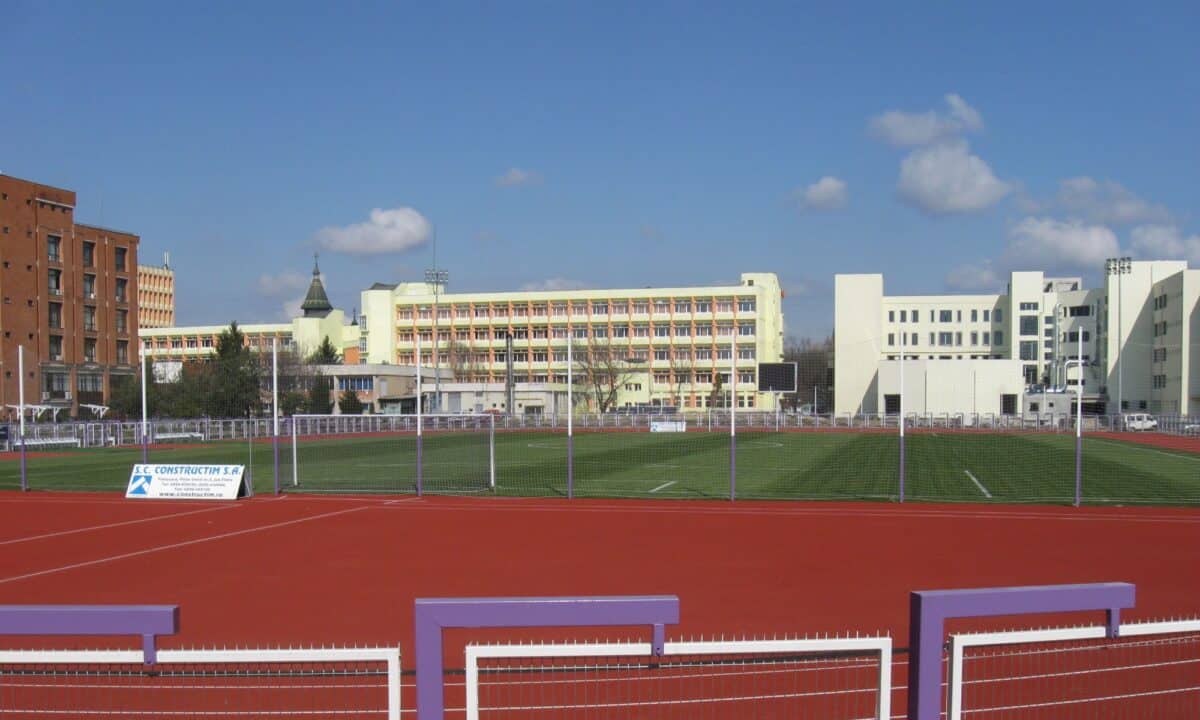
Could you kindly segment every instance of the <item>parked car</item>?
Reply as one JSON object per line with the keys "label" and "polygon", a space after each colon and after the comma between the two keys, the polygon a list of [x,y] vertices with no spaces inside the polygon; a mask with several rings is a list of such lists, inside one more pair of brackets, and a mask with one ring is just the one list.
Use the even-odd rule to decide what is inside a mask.
{"label": "parked car", "polygon": [[1125,430],[1140,431],[1147,431],[1157,429],[1157,421],[1153,416],[1143,413],[1123,415],[1123,424]]}

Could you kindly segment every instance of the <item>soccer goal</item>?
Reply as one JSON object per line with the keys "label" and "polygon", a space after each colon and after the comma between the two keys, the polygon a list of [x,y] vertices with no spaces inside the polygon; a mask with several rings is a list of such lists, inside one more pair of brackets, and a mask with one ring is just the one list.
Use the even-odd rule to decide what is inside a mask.
{"label": "soccer goal", "polygon": [[[329,492],[468,494],[488,492],[495,487],[495,419],[489,414],[436,414],[418,417],[414,415],[296,415],[291,420],[290,474],[292,491]],[[289,477],[285,469],[280,475]]]}

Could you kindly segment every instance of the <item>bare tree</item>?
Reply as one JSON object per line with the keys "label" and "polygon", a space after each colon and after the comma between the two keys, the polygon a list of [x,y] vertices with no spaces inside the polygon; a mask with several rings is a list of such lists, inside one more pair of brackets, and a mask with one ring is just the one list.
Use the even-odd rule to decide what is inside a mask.
{"label": "bare tree", "polygon": [[572,351],[576,385],[581,385],[586,399],[598,412],[607,413],[615,407],[620,389],[638,373],[640,366],[630,361],[628,347],[616,346],[603,339],[590,338],[582,342],[573,342]]}
{"label": "bare tree", "polygon": [[470,381],[480,370],[480,366],[475,361],[475,355],[471,348],[466,342],[459,340],[450,340],[442,351],[443,361],[452,372],[455,380],[459,382]]}

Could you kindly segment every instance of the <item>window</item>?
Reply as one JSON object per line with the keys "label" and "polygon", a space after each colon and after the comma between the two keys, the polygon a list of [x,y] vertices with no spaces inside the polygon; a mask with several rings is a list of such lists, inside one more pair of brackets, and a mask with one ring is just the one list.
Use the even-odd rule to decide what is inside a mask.
{"label": "window", "polygon": [[676,314],[687,313],[691,313],[691,305],[690,301],[676,301],[674,306],[674,310]]}
{"label": "window", "polygon": [[956,321],[958,322],[962,322],[962,311],[957,309],[956,314]]}
{"label": "window", "polygon": [[591,310],[593,315],[607,315],[608,313],[609,307],[607,302],[591,302]]}
{"label": "window", "polygon": [[1038,341],[1023,341],[1019,343],[1019,359],[1024,360],[1036,360],[1038,349]]}
{"label": "window", "polygon": [[982,342],[985,346],[990,344],[990,332],[986,331],[982,333]]}
{"label": "window", "polygon": [[633,310],[631,311],[635,314],[643,314],[643,315],[648,313],[648,303],[645,301],[635,301],[632,306]]}
{"label": "window", "polygon": [[553,358],[555,362],[566,362],[568,354],[566,350],[556,350],[553,354]]}
{"label": "window", "polygon": [[984,309],[983,312],[983,321],[985,322],[989,322],[990,320],[990,310],[988,309]]}
{"label": "window", "polygon": [[48,324],[50,328],[62,328],[62,303],[51,302],[48,306]]}
{"label": "window", "polygon": [[88,392],[93,393],[97,393],[102,392],[102,375],[86,374],[81,373],[77,377],[78,390],[82,393]]}
{"label": "window", "polygon": [[738,376],[739,378],[739,383],[745,384],[754,383],[754,372],[739,372]]}
{"label": "window", "polygon": [[116,247],[114,256],[115,264],[116,271],[127,271],[127,255],[128,249],[125,247]]}
{"label": "window", "polygon": [[918,344],[918,334],[916,333],[912,333],[911,336],[910,345],[914,346]]}
{"label": "window", "polygon": [[654,302],[654,313],[659,314],[669,314],[670,310],[670,303],[664,300],[659,300]]}
{"label": "window", "polygon": [[535,339],[546,339],[548,336],[548,332],[547,328],[543,327],[535,327],[532,331],[532,337]]}
{"label": "window", "polygon": [[1021,311],[1036,311],[1038,308],[1038,304],[1031,302],[1023,302],[1018,304]]}
{"label": "window", "polygon": [[998,308],[993,313],[995,322],[998,323],[1002,322],[1002,310]]}
{"label": "window", "polygon": [[649,327],[644,325],[639,325],[634,327],[634,337],[644,338],[649,336]]}
{"label": "window", "polygon": [[450,308],[442,307],[437,308],[437,316],[439,320],[449,320],[451,311]]}
{"label": "window", "polygon": [[48,271],[48,290],[50,295],[62,295],[62,284],[61,286],[62,270],[52,269]]}
{"label": "window", "polygon": [[115,296],[117,302],[127,302],[127,288],[128,280],[123,278],[118,278],[115,282]]}
{"label": "window", "polygon": [[96,276],[93,274],[85,274],[83,278],[83,295],[85,299],[95,299],[95,286]]}
{"label": "window", "polygon": [[755,312],[755,300],[744,298],[738,300],[738,312]]}
{"label": "window", "polygon": [[919,321],[918,316],[918,312],[915,308],[910,312],[911,322],[916,323]]}
{"label": "window", "polygon": [[739,324],[737,328],[739,336],[747,337],[755,335],[755,326],[752,324]]}
{"label": "window", "polygon": [[598,327],[594,327],[592,333],[594,338],[608,338],[608,328],[604,326],[600,326]]}
{"label": "window", "polygon": [[47,241],[47,252],[48,260],[57,262],[61,260],[61,254],[60,250],[61,246],[61,236],[49,235]]}
{"label": "window", "polygon": [[697,348],[695,351],[695,360],[711,360],[712,356],[712,352],[710,348]]}
{"label": "window", "polygon": [[732,300],[717,300],[717,312],[721,313],[725,313],[732,312],[733,308],[733,304]]}
{"label": "window", "polygon": [[60,372],[48,372],[43,374],[43,391],[50,394],[51,397],[60,398],[64,397],[68,387],[68,374]]}
{"label": "window", "polygon": [[[476,329],[474,332],[474,339],[480,341],[485,341],[489,339],[489,331],[485,329]],[[411,333],[401,333],[400,339],[403,341],[408,340],[411,340]],[[407,335],[407,339],[405,337]]]}
{"label": "window", "polygon": [[972,308],[970,318],[971,322],[978,322],[978,310]]}
{"label": "window", "polygon": [[547,362],[548,358],[548,352],[545,350],[535,350],[532,354],[532,358],[533,362],[542,363]]}
{"label": "window", "polygon": [[572,336],[577,339],[586,339],[588,336],[587,329],[584,327],[580,327],[578,328],[573,328],[572,332]]}
{"label": "window", "polygon": [[756,355],[755,347],[750,347],[748,348],[740,348],[738,351],[738,358],[742,360],[751,360],[755,359]]}
{"label": "window", "polygon": [[890,347],[895,345],[895,334],[890,332],[887,336],[887,343]]}
{"label": "window", "polygon": [[63,337],[58,335],[49,335],[49,352],[51,360],[61,361],[63,358]]}
{"label": "window", "polygon": [[1054,332],[1053,328],[1045,328],[1042,335],[1046,338],[1053,338]]}
{"label": "window", "polygon": [[92,306],[85,306],[83,309],[83,323],[85,331],[94,331],[97,329],[96,318],[96,308]]}
{"label": "window", "polygon": [[116,311],[115,322],[117,332],[122,333],[128,332],[128,310],[121,309]]}
{"label": "window", "polygon": [[194,338],[188,338],[186,342],[187,349],[197,349],[197,340]]}
{"label": "window", "polygon": [[712,337],[712,325],[700,325],[695,328],[695,333],[697,337]]}
{"label": "window", "polygon": [[547,306],[544,304],[533,304],[531,307],[531,312],[533,316],[538,317],[545,317],[547,313]]}
{"label": "window", "polygon": [[669,337],[670,331],[670,327],[665,325],[657,325],[654,329],[654,336],[664,338]]}
{"label": "window", "polygon": [[932,345],[936,345],[936,333],[930,331],[929,336],[929,344]]}
{"label": "window", "polygon": [[1091,306],[1087,305],[1082,305],[1080,306],[1071,306],[1069,309],[1069,316],[1074,317],[1083,317],[1091,315]]}
{"label": "window", "polygon": [[559,326],[552,328],[551,332],[553,339],[564,339],[568,337],[568,333],[567,328]]}
{"label": "window", "polygon": [[953,333],[949,332],[942,332],[938,334],[938,345],[943,346],[948,346],[952,345],[953,339]]}
{"label": "window", "polygon": [[85,338],[83,348],[85,362],[96,362],[96,354],[97,342],[95,338]]}
{"label": "window", "polygon": [[970,344],[973,346],[979,345],[978,344],[979,335],[978,332],[970,332]]}
{"label": "window", "polygon": [[207,337],[202,339],[201,344],[203,348],[211,348],[214,346],[214,342],[211,337]]}
{"label": "window", "polygon": [[1034,315],[1022,315],[1019,319],[1019,333],[1024,336],[1033,335],[1037,335],[1039,326],[1038,321],[1038,316]]}
{"label": "window", "polygon": [[725,347],[717,348],[716,355],[718,360],[730,360],[732,357],[732,353],[730,349]]}
{"label": "window", "polygon": [[900,322],[902,323],[907,321],[907,311],[905,310],[900,310]]}
{"label": "window", "polygon": [[[489,318],[489,308],[485,306],[478,306],[473,309],[473,313],[475,318]],[[411,311],[409,316],[411,318]]]}
{"label": "window", "polygon": [[677,337],[691,337],[691,327],[687,325],[678,325],[674,327],[674,335]]}
{"label": "window", "polygon": [[962,346],[963,342],[963,332],[955,332],[955,346]]}
{"label": "window", "polygon": [[695,304],[695,313],[711,313],[711,303],[708,301],[697,301]]}
{"label": "window", "polygon": [[1004,345],[1003,335],[1003,331],[995,331],[993,335],[994,335],[994,341],[996,345]]}
{"label": "window", "polygon": [[657,361],[664,361],[669,360],[669,351],[665,349],[656,349],[654,352],[654,359]]}

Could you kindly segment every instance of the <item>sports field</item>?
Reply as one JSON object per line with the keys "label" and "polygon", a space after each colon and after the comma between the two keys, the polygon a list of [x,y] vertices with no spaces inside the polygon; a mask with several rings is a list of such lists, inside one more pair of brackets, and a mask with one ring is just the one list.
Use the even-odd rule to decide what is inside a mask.
{"label": "sports field", "polygon": [[[728,433],[585,432],[574,435],[573,493],[587,497],[729,498],[732,459],[735,463],[737,497],[772,499],[834,498],[893,499],[899,497],[899,439],[897,434],[873,431],[777,432],[739,431],[733,459]],[[906,438],[905,497],[910,499],[997,502],[1070,502],[1075,492],[1075,438],[1067,433],[915,432]],[[492,448],[486,431],[427,432],[422,441],[422,489],[429,493],[563,496],[567,494],[567,438],[564,432],[499,432]],[[294,453],[289,438],[281,438],[279,474],[284,491],[412,493],[417,485],[417,442],[412,434],[302,437]],[[1200,502],[1200,453],[1096,435],[1083,438],[1082,493],[1085,502],[1179,504]],[[29,454],[28,477],[31,489],[74,490],[124,490],[133,463],[141,462],[141,448],[106,448]],[[275,483],[274,458],[270,441],[152,446],[150,462],[247,464],[257,492],[271,492]],[[0,466],[0,487],[19,487],[19,461],[10,453]],[[494,489],[489,459],[495,454]]]}

